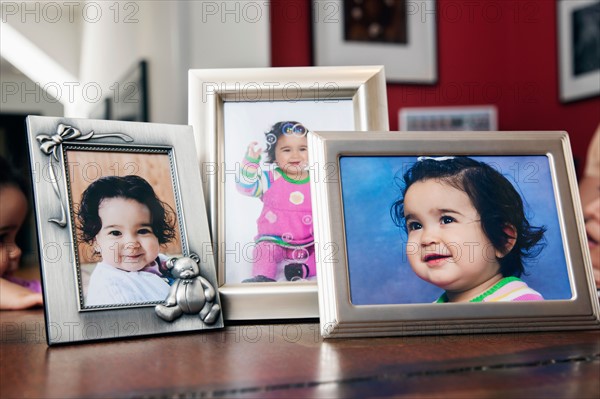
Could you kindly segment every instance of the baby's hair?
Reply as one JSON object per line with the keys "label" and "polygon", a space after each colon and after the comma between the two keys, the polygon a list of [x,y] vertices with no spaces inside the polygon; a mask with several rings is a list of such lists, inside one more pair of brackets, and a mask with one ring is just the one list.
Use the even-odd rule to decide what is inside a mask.
{"label": "baby's hair", "polygon": [[482,227],[484,232],[496,250],[503,253],[511,237],[505,231],[506,226],[513,226],[516,230],[515,244],[511,251],[498,260],[500,264],[500,271],[504,277],[513,276],[520,277],[524,272],[523,258],[537,256],[543,247],[540,242],[543,238],[546,228],[531,226],[525,215],[523,200],[511,183],[500,173],[485,163],[476,161],[467,157],[450,157],[437,159],[424,159],[417,162],[403,175],[403,179],[400,185],[401,191],[401,198],[392,205],[390,212],[393,220],[398,226],[405,227],[404,208],[404,198],[410,186],[417,182],[435,179],[439,182],[447,184],[466,193],[480,217]]}
{"label": "baby's hair", "polygon": [[278,140],[282,135],[292,135],[301,137],[306,135],[307,130],[301,123],[294,121],[282,121],[274,124],[269,131],[265,133],[265,137],[267,145],[266,152],[267,154],[265,162],[268,163],[275,163],[276,159],[275,153]]}
{"label": "baby's hair", "polygon": [[27,194],[27,186],[24,179],[17,173],[12,165],[4,158],[0,155],[0,188],[6,186],[13,186],[19,189],[23,194]]}
{"label": "baby's hair", "polygon": [[102,222],[98,211],[103,200],[113,198],[132,199],[148,207],[150,212],[152,229],[160,244],[165,244],[175,239],[175,219],[173,210],[169,205],[161,201],[156,195],[150,184],[144,178],[134,175],[120,177],[116,176],[109,176],[103,177],[90,184],[83,194],[79,211],[77,215],[81,231],[80,238],[83,242],[91,243],[102,227]]}

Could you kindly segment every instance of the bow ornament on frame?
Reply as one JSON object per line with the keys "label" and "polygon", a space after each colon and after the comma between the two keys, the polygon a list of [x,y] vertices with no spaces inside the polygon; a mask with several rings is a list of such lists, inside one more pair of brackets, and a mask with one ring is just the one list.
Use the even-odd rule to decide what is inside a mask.
{"label": "bow ornament on frame", "polygon": [[57,149],[64,141],[75,140],[88,140],[95,135],[92,130],[89,134],[84,135],[77,129],[69,125],[59,124],[57,128],[57,132],[53,135],[41,134],[36,137],[36,139],[40,144],[40,148],[43,153],[47,155],[52,155],[58,162]]}
{"label": "bow ornament on frame", "polygon": [[49,156],[49,174],[53,189],[60,202],[61,214],[60,218],[51,218],[47,221],[55,223],[61,227],[65,227],[67,223],[65,206],[61,197],[60,191],[54,169],[53,158],[59,162],[57,151],[64,142],[79,141],[87,141],[91,139],[98,139],[110,137],[118,138],[126,142],[133,142],[133,138],[125,134],[120,133],[96,134],[93,130],[86,134],[82,134],[80,130],[72,126],[60,123],[57,127],[56,133],[52,135],[46,134],[41,134],[35,137],[40,145],[40,149],[44,154]]}

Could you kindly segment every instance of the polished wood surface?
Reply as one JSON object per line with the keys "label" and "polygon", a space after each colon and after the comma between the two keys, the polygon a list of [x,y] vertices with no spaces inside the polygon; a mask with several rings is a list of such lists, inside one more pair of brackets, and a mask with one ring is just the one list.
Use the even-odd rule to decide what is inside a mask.
{"label": "polished wood surface", "polygon": [[140,338],[116,341],[92,342],[51,348],[46,345],[43,310],[0,312],[0,398],[163,397],[189,398],[204,397],[302,397],[423,397],[466,398],[470,397],[585,398],[600,398],[600,331],[569,331],[549,333],[526,333],[322,340],[316,323],[264,325],[239,325],[212,332]]}

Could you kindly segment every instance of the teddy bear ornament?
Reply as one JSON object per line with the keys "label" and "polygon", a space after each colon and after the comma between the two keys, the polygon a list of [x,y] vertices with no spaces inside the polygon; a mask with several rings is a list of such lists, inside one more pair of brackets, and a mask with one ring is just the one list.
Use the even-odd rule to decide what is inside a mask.
{"label": "teddy bear ornament", "polygon": [[164,304],[160,304],[155,307],[156,314],[162,319],[170,322],[178,318],[183,314],[198,314],[201,320],[206,324],[213,324],[219,319],[221,308],[218,303],[216,290],[209,281],[200,275],[199,257],[195,254],[191,254],[189,257],[171,258],[167,261],[166,266],[172,276],[175,280],[171,287]]}

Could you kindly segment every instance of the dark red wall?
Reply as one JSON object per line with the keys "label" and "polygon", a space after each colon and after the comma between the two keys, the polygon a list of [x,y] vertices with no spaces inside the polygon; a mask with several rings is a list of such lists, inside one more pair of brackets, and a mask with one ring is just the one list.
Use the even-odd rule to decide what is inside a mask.
{"label": "dark red wall", "polygon": [[[398,112],[401,107],[412,106],[471,105],[493,104],[498,108],[499,130],[564,130],[569,132],[574,154],[578,163],[578,171],[582,170],[588,144],[600,121],[600,97],[564,104],[559,102],[556,1],[550,0],[460,0],[438,0],[437,46],[438,62],[438,82],[433,85],[388,84],[387,90],[390,126],[391,130],[398,130]],[[273,66],[312,66],[311,0],[273,0],[271,8],[271,57]]]}

